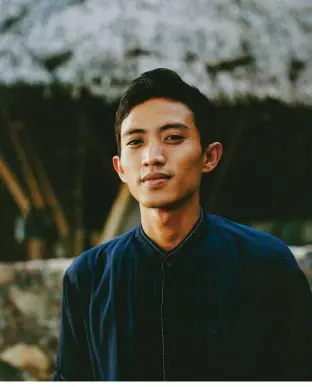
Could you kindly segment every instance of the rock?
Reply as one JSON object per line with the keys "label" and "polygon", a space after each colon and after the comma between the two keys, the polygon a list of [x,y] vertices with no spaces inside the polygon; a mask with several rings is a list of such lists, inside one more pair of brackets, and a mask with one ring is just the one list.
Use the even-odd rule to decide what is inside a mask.
{"label": "rock", "polygon": [[12,281],[14,277],[15,273],[14,267],[10,265],[0,264],[0,285],[4,285]]}
{"label": "rock", "polygon": [[[9,364],[5,372],[9,375],[8,367],[18,367],[22,371],[22,380],[51,380],[52,364],[55,360],[59,334],[62,281],[64,272],[73,259],[52,259],[42,261],[19,262],[11,264],[1,264],[0,277],[0,357],[2,361]],[[0,365],[0,379],[2,374]],[[18,380],[19,376],[14,379]]]}
{"label": "rock", "polygon": [[48,380],[50,372],[51,362],[47,355],[38,347],[34,345],[27,345],[23,343],[19,343],[12,347],[8,348],[0,354],[0,358],[4,361],[10,364],[10,365],[19,369],[28,371],[31,375],[37,379],[42,380]]}
{"label": "rock", "polygon": [[32,292],[26,292],[17,288],[16,286],[12,286],[8,293],[8,298],[22,314],[28,317],[34,317],[41,320],[45,318],[45,310],[47,310],[46,302],[45,297],[45,293],[41,292],[40,294],[36,294]]}

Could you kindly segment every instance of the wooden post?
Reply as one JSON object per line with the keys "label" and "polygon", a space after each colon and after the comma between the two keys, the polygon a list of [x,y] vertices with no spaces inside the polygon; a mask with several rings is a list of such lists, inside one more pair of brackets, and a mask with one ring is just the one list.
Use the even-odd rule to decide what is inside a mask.
{"label": "wooden post", "polygon": [[0,155],[0,176],[6,185],[8,190],[15,201],[21,213],[24,217],[29,214],[30,208],[30,201],[27,196],[24,192],[21,185],[18,181],[17,177],[15,175],[11,170],[9,166],[2,155]]}
{"label": "wooden post", "polygon": [[110,212],[106,220],[100,240],[102,243],[118,235],[120,230],[122,226],[122,223],[131,203],[132,197],[130,193],[127,185],[122,183],[118,194],[113,204]]}
{"label": "wooden post", "polygon": [[30,156],[34,164],[35,169],[37,173],[38,183],[43,194],[47,205],[51,208],[53,217],[59,234],[66,250],[68,250],[69,224],[67,218],[55,193],[49,179],[46,171],[32,142],[30,137],[27,132],[26,128],[24,128],[24,140],[28,140],[26,144],[29,151]]}
{"label": "wooden post", "polygon": [[85,144],[86,136],[86,124],[85,117],[82,110],[74,109],[77,119],[76,137],[77,139],[75,153],[75,162],[76,170],[75,168],[74,188],[73,197],[74,195],[73,214],[73,255],[76,256],[82,252],[84,247],[84,217],[83,215],[84,207],[83,203],[84,199],[84,180],[86,157],[86,148]]}
{"label": "wooden post", "polygon": [[28,186],[33,205],[38,209],[42,209],[46,206],[42,195],[40,191],[38,183],[34,174],[27,160],[26,154],[21,143],[17,134],[17,131],[24,129],[24,125],[20,121],[10,125],[9,128],[9,132],[15,148],[18,157],[21,163],[21,166],[23,171],[24,177]]}
{"label": "wooden post", "polygon": [[[24,124],[21,122],[15,122],[14,124],[10,122],[8,129],[16,151],[18,158],[21,162],[21,166],[29,191],[32,202],[36,210],[44,210],[45,204],[43,197],[40,191],[38,183],[34,174],[28,162],[25,151],[21,143],[17,133],[19,131],[24,130]],[[44,258],[45,254],[45,247],[46,249],[45,240],[40,236],[33,236],[26,240],[26,244],[27,258],[32,260],[33,259],[40,259]]]}

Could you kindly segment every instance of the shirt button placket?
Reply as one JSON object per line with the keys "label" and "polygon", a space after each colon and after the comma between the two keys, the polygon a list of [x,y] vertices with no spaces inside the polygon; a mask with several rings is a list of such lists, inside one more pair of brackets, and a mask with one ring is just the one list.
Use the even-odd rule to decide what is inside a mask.
{"label": "shirt button placket", "polygon": [[164,293],[164,287],[165,281],[164,274],[164,270],[172,266],[172,264],[171,260],[167,258],[168,259],[165,258],[162,263],[163,270],[162,285],[162,293],[161,312],[161,316],[162,334],[163,354],[163,368],[164,380],[165,382],[167,380],[166,375],[165,354],[165,341],[164,332],[163,317],[163,313]]}

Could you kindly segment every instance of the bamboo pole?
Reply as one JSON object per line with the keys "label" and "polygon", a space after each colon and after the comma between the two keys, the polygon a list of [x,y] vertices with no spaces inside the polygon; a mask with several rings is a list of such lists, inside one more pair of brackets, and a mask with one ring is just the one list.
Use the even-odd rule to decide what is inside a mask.
{"label": "bamboo pole", "polygon": [[45,208],[45,203],[42,195],[40,191],[38,183],[34,174],[27,160],[26,153],[17,134],[17,130],[24,130],[24,124],[19,122],[14,124],[9,125],[9,132],[19,160],[21,163],[23,174],[29,190],[31,199],[33,204],[35,208],[40,209]]}
{"label": "bamboo pole", "polygon": [[131,198],[132,198],[127,185],[122,183],[120,187],[119,191],[108,216],[106,220],[100,240],[102,242],[109,240],[118,235],[122,226],[123,221],[131,203]]}
{"label": "bamboo pole", "polygon": [[73,254],[76,256],[82,252],[84,245],[84,238],[85,234],[84,229],[84,204],[83,202],[84,198],[83,193],[86,162],[86,145],[85,147],[87,129],[86,118],[82,108],[78,109],[77,108],[73,110],[77,118],[77,127],[75,156],[75,162],[74,191],[73,216]]}
{"label": "bamboo pole", "polygon": [[66,216],[57,197],[49,179],[46,171],[33,144],[32,143],[31,139],[24,127],[24,132],[27,136],[27,140],[29,152],[34,163],[35,168],[37,173],[39,185],[42,191],[45,200],[47,205],[49,205],[52,210],[52,214],[58,231],[65,243],[69,235],[69,224]]}
{"label": "bamboo pole", "polygon": [[[45,210],[45,202],[41,192],[35,175],[32,170],[30,165],[27,159],[26,153],[24,149],[20,139],[18,135],[18,131],[24,131],[24,124],[18,121],[12,123],[12,122],[8,124],[8,129],[19,161],[20,161],[22,170],[30,195],[31,200],[33,205],[36,210]],[[32,238],[28,240],[26,244],[27,258],[32,260],[35,259],[40,259],[44,258],[46,245],[44,240],[40,237],[38,238]]]}
{"label": "bamboo pole", "polygon": [[0,155],[0,176],[6,185],[8,190],[15,201],[21,213],[24,217],[29,214],[30,208],[30,202],[27,196],[24,192],[15,175],[11,170],[4,158],[4,157]]}

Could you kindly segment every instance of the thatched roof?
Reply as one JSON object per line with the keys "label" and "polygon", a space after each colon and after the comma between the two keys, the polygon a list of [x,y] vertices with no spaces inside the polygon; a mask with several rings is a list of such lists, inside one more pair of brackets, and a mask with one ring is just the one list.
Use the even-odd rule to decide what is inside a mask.
{"label": "thatched roof", "polygon": [[286,102],[312,105],[312,0],[142,0],[0,0],[0,85],[6,87],[21,83],[28,85],[41,85],[47,88],[53,85],[60,85],[76,95],[83,87],[95,95],[100,95],[112,100],[120,96],[131,80],[146,70],[157,67],[168,67],[174,69],[188,81],[199,87],[211,98],[225,97],[230,99],[247,95],[258,97],[271,96]]}

